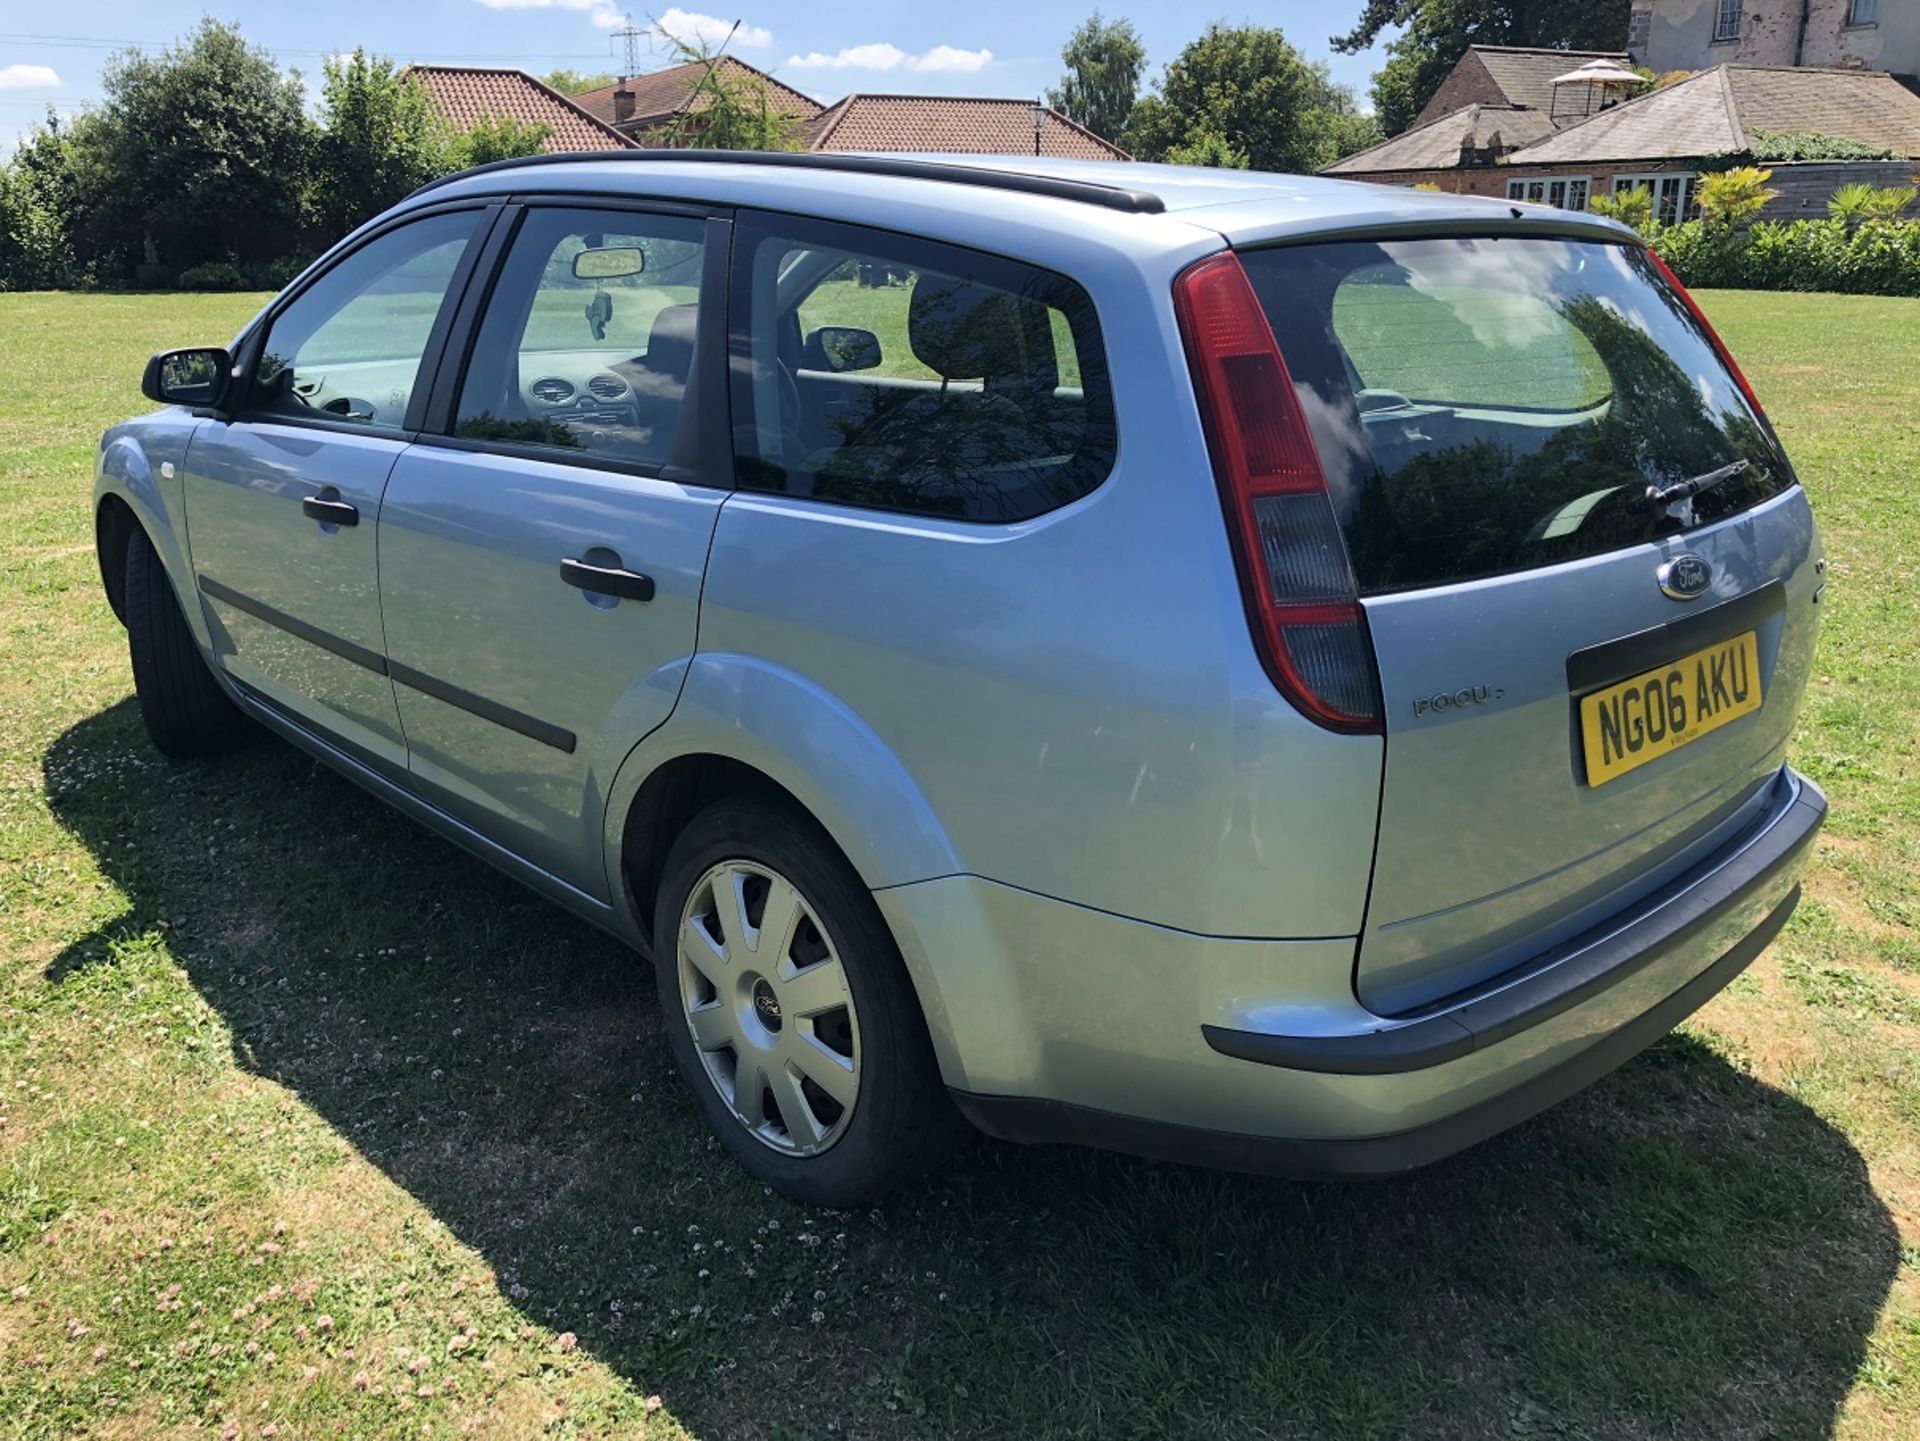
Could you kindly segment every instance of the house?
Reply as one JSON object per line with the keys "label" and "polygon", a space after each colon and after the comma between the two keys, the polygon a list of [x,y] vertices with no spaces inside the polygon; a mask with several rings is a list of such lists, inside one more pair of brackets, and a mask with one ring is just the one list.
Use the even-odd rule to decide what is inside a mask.
{"label": "house", "polygon": [[1048,107],[1026,99],[854,93],[826,108],[805,127],[805,148],[815,151],[848,152],[863,151],[1035,155],[1107,161],[1130,161],[1130,154]]}
{"label": "house", "polygon": [[1598,100],[1585,85],[1577,87],[1578,93],[1560,93],[1570,87],[1554,87],[1554,79],[1594,61],[1624,68],[1630,60],[1627,52],[1591,51],[1474,45],[1459,60],[1414,122],[1416,128],[1475,105],[1495,110],[1527,111],[1539,119],[1571,121],[1592,112],[1590,102]]}
{"label": "house", "polygon": [[1859,69],[1890,72],[1911,82],[1920,72],[1920,4],[1913,0],[1630,0],[1628,47],[1635,60],[1661,73],[1707,69],[1720,64]]}
{"label": "house", "polygon": [[757,85],[765,91],[770,109],[801,124],[811,120],[824,108],[817,101],[754,66],[728,55],[715,62],[696,61],[642,75],[623,77],[610,85],[576,95],[575,103],[606,124],[643,145],[664,143],[671,128],[682,123],[697,124],[698,113],[712,103],[704,82],[715,67],[723,83]]}
{"label": "house", "polygon": [[634,149],[634,142],[565,96],[518,69],[415,64],[408,67],[404,74],[420,81],[442,115],[454,128],[465,131],[483,119],[504,117],[549,127],[541,148],[547,152]]}
{"label": "house", "polygon": [[[804,149],[818,151],[855,151],[1032,154],[1121,161],[1131,156],[1056,112],[1027,99],[853,93],[828,107],[758,68],[727,55],[717,62],[727,82],[755,84],[764,90],[771,108],[793,120]],[[644,147],[672,144],[678,128],[699,126],[699,112],[712,102],[703,83],[710,68],[707,62],[695,62],[621,80],[575,97],[576,104]]]}
{"label": "house", "polygon": [[1833,189],[1854,179],[1882,185],[1903,183],[1920,153],[1920,98],[1885,73],[1817,68],[1718,65],[1682,80],[1600,108],[1573,123],[1543,123],[1538,110],[1469,106],[1328,166],[1323,174],[1401,185],[1432,184],[1446,190],[1584,209],[1592,196],[1636,188],[1652,191],[1658,217],[1669,222],[1695,214],[1694,183],[1711,159],[1752,149],[1759,131],[1811,131],[1853,140],[1895,158],[1881,162],[1818,162],[1774,166],[1774,187],[1782,193],[1767,211],[1771,219],[1820,212]]}

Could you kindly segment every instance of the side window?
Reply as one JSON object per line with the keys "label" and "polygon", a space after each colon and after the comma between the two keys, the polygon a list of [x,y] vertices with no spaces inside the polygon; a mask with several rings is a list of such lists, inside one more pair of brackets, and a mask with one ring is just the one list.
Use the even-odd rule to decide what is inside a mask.
{"label": "side window", "polygon": [[570,452],[648,469],[685,459],[696,429],[686,400],[694,367],[705,224],[693,217],[536,207],[526,212],[486,309],[461,390],[453,433],[463,437]]}
{"label": "side window", "polygon": [[255,371],[254,410],[306,419],[315,416],[397,428],[403,423],[433,327],[479,217],[479,211],[459,211],[425,218],[384,234],[352,253],[294,299],[272,322]]}
{"label": "side window", "polygon": [[742,486],[848,504],[981,521],[1013,521],[1038,515],[1090,492],[1110,471],[1117,450],[1114,408],[1097,316],[1086,292],[1067,278],[1005,258],[886,232],[799,218],[742,216],[735,229],[731,348],[737,476]]}

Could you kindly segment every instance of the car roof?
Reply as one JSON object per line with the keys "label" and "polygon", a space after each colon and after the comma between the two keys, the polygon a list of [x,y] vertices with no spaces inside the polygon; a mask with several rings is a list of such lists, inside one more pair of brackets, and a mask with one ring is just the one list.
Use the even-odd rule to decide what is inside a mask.
{"label": "car roof", "polygon": [[645,150],[545,155],[485,166],[435,182],[414,194],[419,201],[523,193],[636,194],[709,203],[797,210],[883,224],[865,211],[911,198],[915,210],[949,208],[976,217],[1031,221],[1050,211],[1047,222],[1113,241],[1128,227],[1167,234],[1168,219],[1214,231],[1235,245],[1392,229],[1559,232],[1639,243],[1633,230],[1601,217],[1537,205],[1322,177],[1200,167],[998,155],[760,153]]}

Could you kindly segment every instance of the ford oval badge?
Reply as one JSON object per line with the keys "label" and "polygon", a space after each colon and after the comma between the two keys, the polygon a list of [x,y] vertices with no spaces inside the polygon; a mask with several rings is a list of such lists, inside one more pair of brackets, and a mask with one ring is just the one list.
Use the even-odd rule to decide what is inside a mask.
{"label": "ford oval badge", "polygon": [[1677,601],[1690,601],[1698,598],[1710,588],[1713,576],[1712,566],[1702,557],[1693,553],[1682,553],[1664,562],[1657,571],[1656,578],[1660,588],[1667,596]]}

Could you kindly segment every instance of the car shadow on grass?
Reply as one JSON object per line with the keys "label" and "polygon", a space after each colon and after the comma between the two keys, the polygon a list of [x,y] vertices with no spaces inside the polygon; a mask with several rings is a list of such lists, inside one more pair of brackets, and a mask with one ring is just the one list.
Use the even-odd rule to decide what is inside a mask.
{"label": "car shadow on grass", "polygon": [[1465,1155],[1395,1182],[1337,1186],[1217,1174],[1085,1152],[979,1143],[923,1187],[871,1213],[812,1213],[773,1197],[729,1163],[703,1130],[666,1056],[649,969],[634,956],[272,740],[198,767],[160,762],[128,701],[72,727],[45,760],[49,804],[127,896],[128,912],[54,961],[48,980],[110,961],[108,940],[166,922],[172,956],[229,1027],[239,1065],[286,1087],[491,1265],[500,1291],[530,1322],[577,1334],[582,1349],[666,1404],[695,1436],[1096,1436],[1828,1435],[1900,1262],[1897,1232],[1849,1141],[1798,1101],[1747,1076],[1696,1038],[1670,1038],[1582,1096]]}

